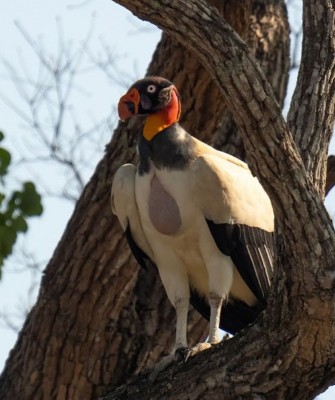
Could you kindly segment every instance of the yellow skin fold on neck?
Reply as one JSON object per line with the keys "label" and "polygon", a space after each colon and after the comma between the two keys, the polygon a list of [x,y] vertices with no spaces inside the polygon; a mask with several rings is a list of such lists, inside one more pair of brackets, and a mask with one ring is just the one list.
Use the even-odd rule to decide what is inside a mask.
{"label": "yellow skin fold on neck", "polygon": [[144,138],[148,141],[152,140],[155,136],[157,134],[179,120],[181,109],[179,95],[174,87],[171,91],[171,95],[169,104],[162,109],[154,113],[147,116],[146,121],[144,127],[143,134]]}
{"label": "yellow skin fold on neck", "polygon": [[149,141],[152,140],[155,135],[168,127],[173,124],[170,122],[166,122],[162,114],[160,113],[156,113],[148,116],[145,123],[143,133],[144,138]]}

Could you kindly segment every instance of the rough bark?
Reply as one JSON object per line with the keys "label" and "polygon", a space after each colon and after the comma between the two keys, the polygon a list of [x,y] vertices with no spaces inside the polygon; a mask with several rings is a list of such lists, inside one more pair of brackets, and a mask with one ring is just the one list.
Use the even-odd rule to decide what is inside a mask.
{"label": "rough bark", "polygon": [[[185,398],[185,390],[189,399],[210,399],[220,397],[227,399],[245,398],[288,399],[312,399],[334,381],[335,361],[334,339],[335,245],[335,236],[331,221],[322,203],[323,182],[318,171],[325,166],[324,149],[328,147],[329,133],[333,126],[333,117],[322,110],[329,105],[331,114],[334,101],[334,67],[332,61],[327,64],[329,71],[324,73],[322,61],[333,59],[334,33],[334,4],[326,0],[304,3],[304,29],[307,36],[317,31],[312,47],[312,40],[305,40],[304,53],[312,51],[312,55],[303,55],[303,59],[310,60],[316,57],[319,61],[310,68],[309,86],[314,92],[306,91],[299,104],[306,104],[312,95],[312,107],[299,107],[301,121],[311,119],[317,123],[305,125],[304,139],[312,149],[317,145],[322,154],[313,153],[307,157],[297,131],[290,131],[282,116],[271,87],[245,45],[218,14],[201,1],[153,0],[131,1],[117,0],[140,17],[155,23],[194,52],[212,75],[236,120],[240,130],[250,164],[270,195],[275,209],[280,235],[278,243],[277,272],[268,308],[254,326],[185,366],[177,366],[154,385],[141,385],[124,387],[107,398],[135,398],[140,399]],[[179,15],[180,23],[174,23]],[[174,381],[167,379],[170,373]],[[184,11],[180,17],[180,7]],[[303,82],[305,72],[301,72]]]}
{"label": "rough bark", "polygon": [[309,178],[323,196],[326,180],[328,146],[333,129],[335,114],[335,100],[334,96],[335,86],[334,75],[335,71],[334,10],[334,1],[321,1],[315,0],[310,2],[309,6],[303,8],[303,35],[302,54],[297,83],[288,115],[288,123],[297,144]]}
{"label": "rough bark", "polygon": [[[288,77],[289,63],[289,30],[286,9],[282,1],[252,1],[250,17],[250,28],[245,35],[245,40],[251,52],[254,54],[273,89],[279,103],[282,105],[285,97]],[[208,142],[215,147],[225,151],[244,160],[245,156],[244,146],[238,128],[235,123],[233,115],[228,108],[225,108],[222,114],[221,122],[211,139]],[[216,91],[220,90],[216,87]]]}
{"label": "rough bark", "polygon": [[[141,121],[133,121],[128,124],[120,124],[107,148],[106,153],[84,191],[62,238],[46,270],[38,300],[28,317],[0,379],[0,396],[2,400],[17,398],[27,399],[91,399],[106,391],[109,385],[122,383],[135,373],[152,366],[163,354],[169,351],[174,339],[174,314],[155,271],[140,271],[130,256],[118,224],[111,215],[109,203],[109,193],[111,181],[116,168],[123,163],[135,159],[135,136],[141,125]],[[230,115],[222,99],[221,93],[208,73],[195,58],[174,40],[164,34],[158,46],[148,72],[163,75],[173,80],[182,91],[183,103],[183,127],[204,140],[239,151],[240,142]],[[269,72],[269,80],[277,75],[273,82],[280,101],[283,100],[288,66],[287,55],[282,61],[282,54],[288,54],[288,31],[283,2],[259,1],[253,2],[251,9],[238,5],[236,1],[220,2],[212,0],[211,4],[217,3],[228,20],[251,43],[252,34],[246,28],[246,21],[251,17],[253,34],[262,40],[254,41],[254,51],[258,50],[258,56]],[[206,332],[207,323],[195,313],[191,313],[189,326],[191,343],[201,340]],[[270,38],[271,26],[279,35]],[[218,132],[213,140],[211,136],[214,131]]]}

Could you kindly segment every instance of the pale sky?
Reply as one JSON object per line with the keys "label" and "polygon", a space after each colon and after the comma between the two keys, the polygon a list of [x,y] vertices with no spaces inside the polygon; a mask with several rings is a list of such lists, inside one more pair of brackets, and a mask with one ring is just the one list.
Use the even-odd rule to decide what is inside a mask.
{"label": "pale sky", "polygon": [[[93,20],[94,29],[88,50],[95,54],[102,53],[102,43],[108,44],[115,54],[115,62],[119,70],[117,78],[130,84],[134,80],[143,77],[156,45],[160,37],[160,30],[133,17],[131,13],[109,0],[95,0],[89,1],[67,0],[50,1],[40,0],[13,0],[9,2],[0,1],[0,15],[6,16],[0,25],[1,46],[0,51],[0,93],[17,106],[26,110],[21,98],[10,79],[4,62],[10,61],[20,72],[23,66],[28,76],[34,78],[38,76],[38,65],[36,57],[17,27],[17,21],[35,41],[42,42],[46,52],[57,54],[58,46],[58,33],[57,26],[61,23],[65,43],[71,43],[78,48],[86,37]],[[82,125],[90,124],[92,119],[97,120],[111,113],[124,89],[118,82],[110,79],[96,68],[96,72],[80,75],[77,82],[79,89],[74,95],[72,101]],[[29,221],[29,233],[20,242],[40,259],[46,261],[50,258],[72,212],[73,207],[72,203],[56,198],[43,198],[44,209],[43,217]],[[21,315],[16,321],[22,321],[22,305],[26,305],[28,298],[31,305],[35,302],[37,290],[31,295],[26,294],[31,284],[31,273],[14,273],[20,266],[17,261],[9,259],[3,269],[3,276],[0,282],[0,312],[5,312],[11,315]],[[6,135],[4,146],[10,149],[15,163],[30,151],[34,156],[34,149],[30,150],[37,142],[32,136],[31,130],[0,98],[0,128]],[[17,166],[12,170],[16,181],[7,184],[17,187],[19,181],[32,180],[37,183],[41,179],[50,183],[51,187],[59,186],[64,177],[60,175],[59,169],[41,164],[34,164],[22,168]],[[9,351],[15,343],[16,335],[10,330],[4,328],[0,322],[0,369],[1,371]],[[105,144],[110,140],[107,136],[104,143],[99,143],[100,153],[95,155],[96,163],[102,158]],[[86,179],[92,174],[92,170],[87,172]],[[33,280],[39,279],[39,274]]]}
{"label": "pale sky", "polygon": [[[39,72],[36,57],[17,27],[17,21],[36,42],[43,43],[44,51],[56,54],[59,44],[57,26],[61,24],[65,42],[72,42],[76,48],[83,42],[92,23],[94,27],[89,50],[98,55],[102,50],[102,42],[112,48],[117,68],[114,81],[100,71],[84,73],[78,78],[78,93],[73,94],[72,103],[83,124],[89,124],[92,119],[97,120],[112,113],[120,95],[124,90],[119,81],[129,83],[144,76],[147,66],[160,35],[158,29],[133,17],[131,13],[109,0],[54,0],[15,0],[7,1],[1,0],[0,5],[0,15],[4,16],[0,25],[1,46],[0,51],[0,94],[3,94],[21,109],[26,110],[22,100],[10,79],[4,62],[8,61],[22,72],[23,68],[28,78],[35,78]],[[38,259],[46,261],[50,258],[72,212],[73,206],[70,202],[57,198],[48,198],[43,199],[45,210],[43,216],[29,223],[29,234],[19,243],[37,255]],[[4,267],[2,280],[0,282],[0,313],[6,312],[11,315],[22,313],[20,304],[33,304],[38,290],[28,293],[32,281],[37,283],[41,274],[33,275],[29,272],[14,273],[19,267],[19,261],[10,258]],[[5,146],[11,150],[15,162],[34,150],[26,145],[35,143],[31,132],[19,117],[0,99],[0,130],[4,131],[6,138]],[[59,170],[53,166],[42,166],[37,164],[28,168],[15,167],[13,173],[15,180],[7,183],[15,186],[19,180],[43,180],[55,188],[64,181]],[[9,352],[15,342],[17,334],[0,324],[0,372]],[[321,400],[331,400],[335,398],[335,389],[317,398]],[[105,142],[100,144],[99,154],[95,154],[96,162],[103,156],[103,148],[110,138],[106,137]],[[85,176],[87,180],[93,171],[88,170]],[[16,322],[22,321],[21,316]]]}

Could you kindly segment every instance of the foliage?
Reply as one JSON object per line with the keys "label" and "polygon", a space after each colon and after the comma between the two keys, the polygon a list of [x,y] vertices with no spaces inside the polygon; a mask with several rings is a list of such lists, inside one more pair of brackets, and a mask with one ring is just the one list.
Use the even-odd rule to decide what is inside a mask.
{"label": "foliage", "polygon": [[[18,235],[21,232],[26,232],[28,228],[27,219],[28,217],[41,215],[43,210],[41,202],[41,197],[36,190],[34,183],[30,182],[23,182],[21,190],[16,190],[9,194],[5,194],[3,189],[0,190],[0,278],[1,276],[1,268],[3,265],[5,258],[11,254]],[[8,170],[11,160],[11,154],[4,148],[0,146],[0,180],[2,184],[2,188],[4,188],[4,177],[8,174]],[[0,143],[4,138],[4,134],[0,131]]]}

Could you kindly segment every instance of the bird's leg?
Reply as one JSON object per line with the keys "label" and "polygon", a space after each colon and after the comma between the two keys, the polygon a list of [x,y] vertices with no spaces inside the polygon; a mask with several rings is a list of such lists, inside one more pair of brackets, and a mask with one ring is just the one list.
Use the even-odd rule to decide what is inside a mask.
{"label": "bird's leg", "polygon": [[176,338],[175,345],[171,353],[167,356],[161,359],[155,366],[149,377],[151,381],[155,380],[160,372],[168,368],[171,364],[175,362],[180,361],[184,358],[182,350],[187,348],[187,318],[189,306],[189,298],[180,298],[175,301],[174,305],[176,312],[176,316],[177,320],[176,325]]}
{"label": "bird's leg", "polygon": [[219,331],[220,318],[221,314],[221,310],[223,302],[223,297],[213,292],[209,294],[210,314],[210,318],[209,339],[209,343],[214,344],[215,344],[221,341]]}
{"label": "bird's leg", "polygon": [[178,349],[187,347],[187,318],[189,306],[189,298],[183,298],[176,300],[174,305],[176,312],[176,339],[174,348],[173,352],[177,351]]}
{"label": "bird's leg", "polygon": [[214,344],[219,343],[221,340],[220,336],[219,329],[221,310],[223,302],[223,297],[213,292],[209,293],[210,316],[210,320],[209,335],[208,342],[199,343],[190,349],[186,357],[186,361],[190,357],[192,357],[202,351],[210,348]]}
{"label": "bird's leg", "polygon": [[230,258],[222,255],[216,256],[210,251],[212,247],[202,247],[203,254],[208,272],[209,281],[208,286],[209,291],[208,300],[210,307],[210,317],[209,338],[207,343],[200,343],[193,347],[189,352],[188,357],[192,357],[198,353],[209,348],[213,345],[221,341],[220,336],[219,329],[223,300],[226,299],[232,285],[233,277],[233,264]]}

